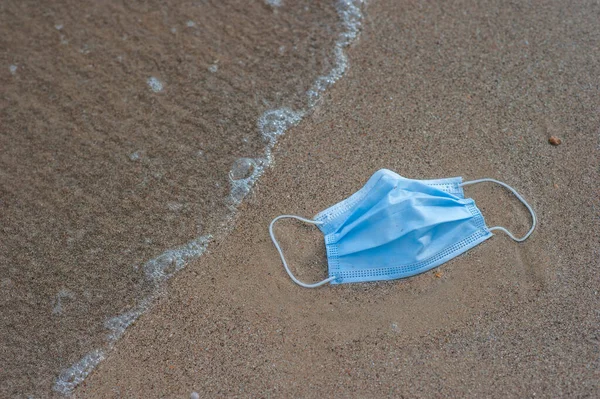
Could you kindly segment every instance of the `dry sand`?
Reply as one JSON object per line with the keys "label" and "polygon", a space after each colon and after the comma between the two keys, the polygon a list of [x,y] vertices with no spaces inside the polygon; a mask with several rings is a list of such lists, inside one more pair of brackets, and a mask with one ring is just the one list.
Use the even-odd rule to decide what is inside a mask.
{"label": "dry sand", "polygon": [[[562,2],[521,3],[464,1],[436,4],[374,0],[369,3],[361,40],[349,51],[351,70],[327,95],[312,115],[282,138],[276,152],[277,165],[265,174],[251,197],[244,203],[231,236],[210,246],[209,252],[170,281],[167,295],[130,329],[107,358],[76,392],[77,397],[188,397],[193,390],[203,397],[228,396],[255,397],[463,397],[576,397],[600,396],[600,360],[598,263],[598,141],[600,125],[600,5],[591,1],[568,6]],[[468,179],[491,177],[510,183],[526,197],[537,212],[540,224],[530,239],[520,245],[500,234],[432,272],[401,281],[331,286],[310,291],[291,283],[268,236],[267,226],[272,218],[285,212],[309,217],[358,190],[375,170],[385,167],[411,178],[434,178],[461,175]],[[276,231],[299,278],[316,281],[326,275],[326,262],[321,234],[315,228],[285,221]],[[468,188],[490,225],[500,224],[523,234],[531,221],[518,201],[499,188],[483,185]],[[550,135],[558,135],[564,143],[556,147],[547,143]]]}
{"label": "dry sand", "polygon": [[[277,165],[267,173],[243,208],[232,235],[210,247],[210,252],[171,281],[168,296],[131,328],[115,350],[79,391],[77,397],[186,397],[195,390],[203,397],[226,396],[257,397],[463,397],[594,397],[600,395],[598,259],[598,142],[600,123],[599,5],[593,1],[569,5],[559,2],[441,2],[437,4],[375,0],[369,3],[362,37],[350,52],[351,69],[310,117],[282,140],[276,153]],[[308,291],[291,283],[266,232],[271,218],[286,212],[309,217],[358,190],[374,171],[384,166],[410,178],[434,178],[461,175],[468,179],[492,176],[513,185],[529,200],[539,216],[539,226],[530,239],[520,245],[500,234],[435,270],[403,281],[333,286]],[[316,281],[325,276],[324,244],[317,229],[286,221],[276,229],[291,264],[302,279]],[[483,184],[466,190],[478,203],[489,225],[500,224],[524,234],[530,221],[521,204],[500,188]],[[556,148],[547,143],[550,135],[558,135],[564,143]]]}

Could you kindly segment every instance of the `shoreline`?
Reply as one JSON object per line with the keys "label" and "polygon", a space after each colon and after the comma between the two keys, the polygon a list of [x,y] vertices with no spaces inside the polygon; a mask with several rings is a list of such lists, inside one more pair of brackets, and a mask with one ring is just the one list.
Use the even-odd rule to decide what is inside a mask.
{"label": "shoreline", "polygon": [[[591,4],[565,10],[556,2],[536,6],[492,4],[413,5],[382,1],[372,2],[361,39],[349,52],[352,70],[327,93],[311,115],[279,140],[274,152],[278,167],[268,169],[241,206],[229,239],[210,246],[207,253],[169,281],[169,297],[161,298],[151,311],[137,321],[93,374],[74,393],[86,397],[141,396],[237,395],[241,396],[272,395],[309,397],[407,395],[413,397],[450,396],[592,396],[600,392],[596,334],[599,323],[593,307],[599,303],[594,267],[598,240],[595,190],[600,184],[597,172],[600,93],[590,88],[599,86],[600,64],[593,55],[594,43],[580,39],[600,32],[592,17],[598,8]],[[380,283],[346,284],[309,290],[295,286],[289,279],[268,236],[267,225],[278,214],[293,214],[309,217],[356,192],[374,171],[384,166],[412,179],[429,179],[455,176],[496,178],[511,185],[531,203],[539,218],[539,228],[521,245],[500,234],[434,270],[412,278]],[[316,282],[326,274],[323,237],[313,228],[289,222],[277,227],[277,236],[299,279]],[[518,234],[527,230],[529,218],[521,204],[503,189],[483,185],[465,188],[466,197],[473,197],[489,225],[502,224]],[[564,143],[556,148],[547,143],[551,135],[560,136]]]}
{"label": "shoreline", "polygon": [[[344,0],[338,2],[335,7],[339,18],[338,24],[344,27],[337,37],[332,53],[333,66],[326,75],[318,76],[306,94],[306,109],[295,110],[285,107],[265,111],[257,120],[257,127],[266,144],[263,157],[251,158],[238,158],[229,173],[230,193],[226,201],[230,212],[223,217],[222,225],[228,224],[222,230],[214,233],[200,236],[185,244],[166,250],[158,256],[145,262],[143,268],[146,277],[155,287],[149,295],[138,300],[134,307],[116,316],[108,318],[104,324],[109,332],[107,342],[103,347],[93,349],[72,365],[61,372],[56,379],[53,390],[65,396],[70,395],[100,363],[104,361],[120,338],[135,321],[149,310],[156,299],[166,295],[164,284],[183,269],[191,262],[201,257],[213,240],[226,240],[235,225],[231,223],[237,219],[238,208],[264,173],[274,162],[272,151],[277,143],[278,138],[286,134],[289,129],[301,123],[305,116],[310,114],[313,108],[329,88],[342,78],[348,67],[345,48],[351,45],[358,37],[363,16],[361,9],[364,0]],[[157,83],[149,79],[149,83],[153,88]]]}
{"label": "shoreline", "polygon": [[7,3],[1,18],[7,50],[0,58],[7,67],[0,77],[7,93],[1,110],[8,124],[0,140],[0,204],[4,236],[0,241],[0,300],[5,313],[0,326],[0,350],[7,356],[0,364],[0,395],[67,395],[104,359],[127,328],[151,306],[155,298],[164,296],[164,283],[205,251],[210,241],[228,235],[238,206],[273,160],[271,152],[278,138],[307,114],[328,87],[341,77],[347,67],[344,49],[357,35],[360,25],[362,0],[345,0],[334,3],[241,1],[128,5],[111,2],[82,5],[65,0],[55,4]]}

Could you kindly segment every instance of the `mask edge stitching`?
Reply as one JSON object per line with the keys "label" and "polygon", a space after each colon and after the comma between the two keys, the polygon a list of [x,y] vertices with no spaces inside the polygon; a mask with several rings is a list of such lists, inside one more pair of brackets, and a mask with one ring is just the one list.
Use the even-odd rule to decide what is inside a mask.
{"label": "mask edge stitching", "polygon": [[[486,239],[491,237],[492,233],[485,228],[480,228],[472,234],[459,242],[451,245],[440,251],[436,254],[425,260],[404,266],[398,266],[382,268],[374,268],[361,271],[353,271],[341,272],[339,276],[336,276],[340,281],[344,279],[376,277],[376,276],[387,275],[392,275],[395,273],[388,273],[394,269],[413,269],[410,276],[422,273],[434,267],[436,262],[471,244],[476,242],[481,239]],[[421,264],[424,266],[418,267],[414,266]],[[465,252],[465,250],[457,254],[459,255]],[[370,274],[374,271],[378,272],[375,274]],[[395,277],[399,279],[403,277]],[[429,266],[433,264],[434,266]]]}

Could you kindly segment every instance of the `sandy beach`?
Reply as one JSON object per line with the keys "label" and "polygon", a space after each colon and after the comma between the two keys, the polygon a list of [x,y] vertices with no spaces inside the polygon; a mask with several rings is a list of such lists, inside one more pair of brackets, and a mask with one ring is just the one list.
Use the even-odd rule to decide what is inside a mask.
{"label": "sandy beach", "polygon": [[[67,394],[76,381],[59,384],[64,372],[81,366],[88,371],[163,289],[164,281],[204,251],[207,243],[231,227],[229,220],[248,189],[245,173],[256,175],[260,165],[266,166],[271,145],[256,126],[260,117],[287,107],[300,113],[307,103],[306,91],[335,65],[332,47],[342,27],[334,2],[293,2],[284,8],[262,1],[168,2],[64,1],[40,4],[36,1],[7,1],[0,6],[0,88],[0,308],[0,397],[47,397],[56,389]],[[235,163],[255,168],[240,171],[235,192],[229,177]]]}
{"label": "sandy beach", "polygon": [[[281,140],[276,150],[276,165],[269,169],[239,213],[233,233],[169,282],[169,294],[128,331],[109,356],[76,393],[77,397],[188,397],[193,390],[203,397],[225,396],[248,397],[590,397],[600,395],[598,260],[598,152],[600,85],[598,5],[589,1],[568,6],[561,2],[514,3],[465,1],[434,4],[379,0],[369,2],[361,38],[349,52],[351,70],[325,97],[313,114]],[[374,171],[384,166],[412,179],[462,176],[468,179],[493,177],[513,185],[529,200],[539,216],[538,228],[528,241],[519,244],[500,234],[429,273],[401,281],[333,286],[308,291],[293,284],[285,273],[266,229],[272,218],[284,212],[309,217],[357,191]],[[293,269],[303,280],[316,281],[327,275],[322,235],[313,227],[284,221],[276,230]],[[477,202],[489,225],[501,224],[522,235],[531,221],[521,204],[502,189],[484,184],[465,190]],[[560,136],[562,144],[554,147],[548,143],[549,136]]]}
{"label": "sandy beach", "polygon": [[[207,251],[172,277],[152,307],[124,332],[107,356],[74,392],[74,398],[140,397],[222,397],[600,397],[599,191],[600,87],[600,5],[588,0],[569,5],[559,1],[521,2],[480,1],[426,2],[371,0],[363,6],[364,17],[360,37],[347,50],[350,68],[299,124],[282,135],[274,149],[274,160],[230,221],[230,233],[209,243]],[[467,180],[489,177],[509,183],[529,201],[539,217],[537,231],[521,244],[500,233],[441,267],[412,278],[387,282],[326,286],[312,290],[299,287],[289,279],[268,233],[269,222],[281,213],[310,217],[356,192],[377,169],[386,168],[408,178],[425,179],[462,176]],[[54,353],[41,350],[56,341],[42,321],[53,320],[47,313],[30,313],[40,319],[24,320],[20,308],[8,299],[24,287],[13,277],[3,280],[3,304],[9,304],[11,325],[1,333],[12,358],[0,367],[15,388],[29,378],[28,385],[49,396],[55,362],[38,369],[31,364]],[[283,220],[275,230],[295,274],[304,281],[317,281],[326,277],[327,263],[322,234],[313,226]],[[163,205],[170,200],[165,184],[151,202],[157,206],[129,214],[125,205],[102,219],[109,230],[96,232],[100,248],[131,247],[145,235],[129,236],[117,227],[130,223],[145,231],[170,218]],[[474,198],[489,226],[502,225],[521,236],[532,223],[526,209],[507,190],[487,184],[464,188],[466,196]],[[140,246],[129,258],[116,257],[107,272],[121,270],[119,265],[138,263],[154,250],[183,242],[199,234],[192,215],[210,213],[211,205],[187,209],[147,247]],[[99,163],[108,167],[98,175],[129,188],[140,176],[125,167],[138,147],[132,146],[116,160]],[[191,163],[184,170],[168,169],[183,188],[195,169],[221,176],[239,155],[215,149],[216,154],[230,157],[213,161],[208,170]],[[170,99],[153,122],[164,118],[179,136],[166,151],[181,157],[188,133],[178,129],[177,117],[169,118]],[[59,259],[65,271],[78,266],[77,247],[66,258],[57,248],[48,259]],[[74,340],[88,327],[82,327],[87,307],[71,314]],[[256,129],[248,117],[230,128],[239,140]],[[25,217],[2,201],[3,217],[14,225]],[[39,335],[9,341],[20,322]],[[116,312],[134,299],[121,296],[118,303],[98,302]],[[312,76],[309,68],[289,91],[303,90]],[[161,147],[158,132],[155,141],[145,139],[146,155]],[[19,348],[36,347],[25,363],[19,361]],[[248,112],[249,103],[238,106],[244,116],[265,111],[260,105]],[[193,190],[172,201],[193,204]],[[201,125],[207,141],[217,120]],[[5,196],[29,192],[15,183]],[[272,47],[296,33],[292,30],[273,40]],[[329,18],[335,18],[328,5],[318,5]],[[273,33],[257,29],[255,41]],[[563,141],[556,147],[547,142],[552,135]],[[220,65],[230,79],[238,71]],[[102,281],[103,287],[120,280],[116,276]],[[150,113],[154,98],[141,101]],[[189,113],[211,111],[205,104]],[[154,71],[141,71],[142,82]],[[17,397],[25,393],[0,388]],[[108,313],[96,309],[98,321]],[[62,286],[54,282],[49,296]],[[270,72],[256,71],[257,80]],[[258,5],[252,15],[263,15]],[[56,221],[68,210],[57,211]],[[200,184],[200,193],[211,191]],[[21,247],[12,241],[8,249]],[[28,242],[35,247],[33,232]],[[185,80],[175,86],[184,90]]]}

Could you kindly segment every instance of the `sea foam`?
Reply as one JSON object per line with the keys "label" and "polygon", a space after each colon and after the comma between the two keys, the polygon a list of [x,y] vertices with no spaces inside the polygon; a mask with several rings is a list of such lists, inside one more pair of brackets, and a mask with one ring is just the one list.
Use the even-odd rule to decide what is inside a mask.
{"label": "sea foam", "polygon": [[[317,78],[306,94],[304,109],[292,109],[284,107],[267,110],[257,119],[257,128],[261,134],[265,143],[263,155],[255,158],[240,158],[234,162],[229,173],[230,191],[228,202],[230,214],[226,216],[226,220],[231,219],[242,201],[249,193],[266,168],[273,164],[273,149],[279,137],[283,135],[292,127],[298,124],[310,111],[328,88],[341,78],[348,68],[348,60],[344,50],[356,39],[360,30],[362,18],[361,6],[364,0],[339,0],[335,6],[343,27],[342,32],[338,35],[332,52],[333,66],[328,73]],[[167,250],[144,264],[143,268],[146,278],[155,288],[154,293],[143,299],[132,309],[106,320],[105,327],[108,331],[105,347],[90,352],[77,362],[63,371],[56,380],[53,390],[64,395],[69,395],[105,357],[128,327],[134,323],[151,305],[155,297],[163,287],[165,282],[177,272],[185,267],[190,261],[199,257],[206,251],[209,244],[213,239],[213,235],[204,235],[180,247]],[[162,84],[156,77],[150,77],[147,82],[152,91],[159,92],[164,88]],[[229,231],[230,225],[224,223],[225,229],[220,235],[226,235]],[[188,21],[187,27],[195,27],[194,21]]]}
{"label": "sea foam", "polygon": [[64,395],[69,395],[76,386],[81,383],[94,368],[105,358],[105,354],[103,350],[98,349],[87,354],[77,362],[62,372],[57,379],[54,386],[55,391]]}

